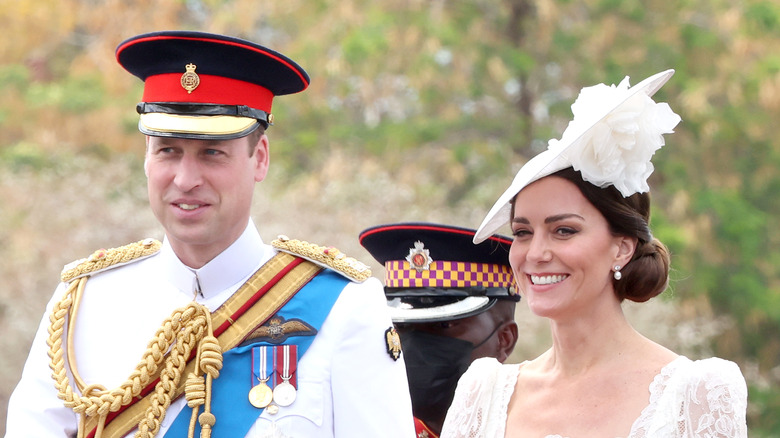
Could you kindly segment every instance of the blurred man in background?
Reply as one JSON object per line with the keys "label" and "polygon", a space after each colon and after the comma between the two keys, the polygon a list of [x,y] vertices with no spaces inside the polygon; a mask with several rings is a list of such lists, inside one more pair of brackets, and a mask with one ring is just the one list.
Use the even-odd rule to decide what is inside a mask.
{"label": "blurred man in background", "polygon": [[372,227],[360,233],[360,242],[386,270],[385,293],[393,322],[399,336],[407,371],[418,438],[434,438],[438,436],[459,379],[474,359],[492,356],[503,363],[512,352],[518,338],[518,329],[514,319],[515,307],[520,298],[515,289],[508,256],[511,239],[497,235],[476,246],[472,241],[476,230],[431,223],[397,223]]}

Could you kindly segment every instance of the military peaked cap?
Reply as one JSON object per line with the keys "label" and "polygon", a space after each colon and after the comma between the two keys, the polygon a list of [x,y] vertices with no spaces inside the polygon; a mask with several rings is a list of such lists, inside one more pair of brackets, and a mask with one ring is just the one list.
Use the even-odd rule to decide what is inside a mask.
{"label": "military peaked cap", "polygon": [[359,234],[360,243],[380,263],[385,267],[385,292],[394,322],[430,322],[463,318],[481,313],[493,306],[498,298],[519,301],[520,297],[516,292],[508,256],[512,240],[506,236],[494,235],[476,246],[472,241],[476,230],[448,225],[428,223],[397,223],[377,226],[365,230]]}
{"label": "military peaked cap", "polygon": [[271,114],[272,100],[276,96],[300,92],[308,87],[310,80],[305,70],[286,56],[255,43],[227,36],[192,31],[163,31],[135,36],[121,43],[116,50],[116,57],[120,65],[145,82],[142,102],[136,106],[140,115],[139,130],[147,135],[203,139],[230,139],[245,136],[262,125],[266,128],[274,121]]}

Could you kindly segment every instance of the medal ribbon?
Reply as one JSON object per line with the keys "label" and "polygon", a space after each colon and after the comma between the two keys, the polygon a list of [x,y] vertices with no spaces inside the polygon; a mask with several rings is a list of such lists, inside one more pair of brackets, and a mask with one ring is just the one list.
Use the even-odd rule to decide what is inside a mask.
{"label": "medal ribbon", "polygon": [[294,345],[282,345],[274,347],[274,367],[275,371],[273,381],[275,386],[284,381],[288,381],[293,387],[297,389],[297,377],[296,373],[298,357],[297,356],[297,345],[293,344]]}
{"label": "medal ribbon", "polygon": [[252,367],[251,386],[255,385],[259,382],[264,382],[271,387],[274,385],[270,378],[270,373],[266,370],[270,369],[273,370],[273,363],[269,361],[267,350],[270,347],[264,346],[252,347]]}

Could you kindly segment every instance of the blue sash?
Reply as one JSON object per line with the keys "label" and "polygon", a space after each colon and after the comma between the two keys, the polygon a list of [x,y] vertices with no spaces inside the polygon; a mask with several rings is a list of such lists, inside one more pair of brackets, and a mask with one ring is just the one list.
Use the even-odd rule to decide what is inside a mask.
{"label": "blue sash", "polygon": [[[252,348],[260,346],[273,346],[281,344],[263,341],[237,347],[223,353],[223,367],[218,378],[213,380],[212,389],[211,412],[216,416],[216,422],[212,430],[211,438],[227,438],[244,437],[263,411],[251,405],[247,397],[252,386]],[[316,276],[289,300],[272,318],[280,317],[284,320],[302,320],[318,332],[332,307],[349,280],[330,270],[326,270]],[[185,405],[164,436],[171,438],[187,437],[192,410]],[[316,337],[310,334],[302,336],[293,335],[284,340],[284,344],[297,345],[299,361]],[[195,437],[200,437],[200,424],[195,427]],[[263,303],[262,298],[257,305]]]}

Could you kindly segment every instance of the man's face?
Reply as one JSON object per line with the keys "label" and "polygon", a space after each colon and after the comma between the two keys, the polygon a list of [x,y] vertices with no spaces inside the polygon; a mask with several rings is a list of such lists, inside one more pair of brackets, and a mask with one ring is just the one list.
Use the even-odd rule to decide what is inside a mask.
{"label": "man's face", "polygon": [[248,222],[255,183],[263,180],[268,170],[268,138],[263,134],[250,157],[247,137],[230,140],[199,140],[159,137],[147,137],[147,149],[145,167],[148,180],[148,194],[153,212],[166,231],[166,235],[178,257],[191,268],[201,267],[233,243],[244,230]]}
{"label": "man's face", "polygon": [[407,330],[417,330],[426,332],[432,334],[454,338],[469,342],[478,347],[473,350],[471,356],[471,361],[483,357],[496,357],[499,350],[499,341],[498,337],[494,331],[496,324],[489,312],[484,312],[477,315],[465,318],[447,321],[426,323],[416,323],[396,324],[396,328],[400,332]]}

